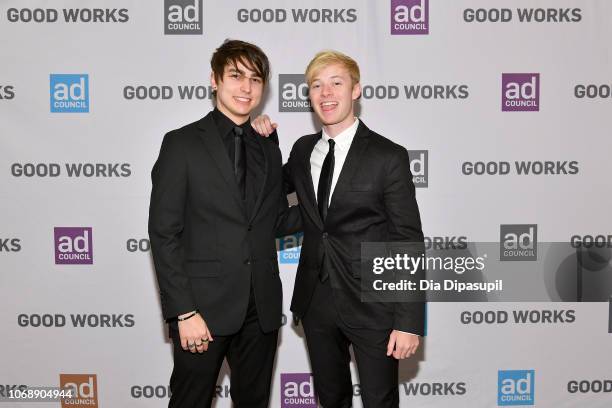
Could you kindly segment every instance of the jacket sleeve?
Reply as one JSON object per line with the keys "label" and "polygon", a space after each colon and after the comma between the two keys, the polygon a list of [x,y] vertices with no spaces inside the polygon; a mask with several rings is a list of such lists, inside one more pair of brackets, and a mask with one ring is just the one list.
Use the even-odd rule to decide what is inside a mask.
{"label": "jacket sleeve", "polygon": [[[276,230],[276,236],[281,237],[302,231],[302,220],[299,205],[289,207],[287,195],[295,192],[292,170],[292,156],[294,155],[293,148],[290,157],[287,163],[283,165],[282,171],[283,173],[283,187],[280,200],[279,209],[279,215]],[[277,135],[275,131],[273,135]]]}
{"label": "jacket sleeve", "polygon": [[171,132],[164,137],[158,158],[152,170],[152,190],[150,202],[148,229],[155,268],[160,293],[163,315],[166,319],[197,309],[192,295],[190,281],[184,269],[184,249],[182,239],[182,234],[184,226],[184,209],[186,204],[187,184],[187,163],[179,134]]}
{"label": "jacket sleeve", "polygon": [[[393,242],[401,242],[410,243],[406,246],[410,256],[418,256],[423,253],[424,247],[423,243],[424,239],[422,231],[419,210],[415,195],[415,189],[412,179],[408,154],[405,148],[401,147],[394,151],[388,162],[385,175],[384,198],[385,209],[387,214],[389,239]],[[424,335],[425,309],[425,302],[394,302],[394,329],[420,335]],[[423,268],[410,277],[417,282],[426,276]]]}

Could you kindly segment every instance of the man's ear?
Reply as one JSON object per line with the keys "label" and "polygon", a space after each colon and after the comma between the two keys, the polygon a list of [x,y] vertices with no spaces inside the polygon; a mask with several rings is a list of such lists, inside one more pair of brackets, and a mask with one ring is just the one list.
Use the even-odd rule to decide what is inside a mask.
{"label": "man's ear", "polygon": [[360,83],[355,83],[357,84],[353,85],[352,96],[352,100],[356,100],[360,98],[361,94],[361,87]]}
{"label": "man's ear", "polygon": [[211,88],[212,86],[213,90],[216,90],[217,88],[217,83],[215,77],[214,72],[211,72],[210,77]]}

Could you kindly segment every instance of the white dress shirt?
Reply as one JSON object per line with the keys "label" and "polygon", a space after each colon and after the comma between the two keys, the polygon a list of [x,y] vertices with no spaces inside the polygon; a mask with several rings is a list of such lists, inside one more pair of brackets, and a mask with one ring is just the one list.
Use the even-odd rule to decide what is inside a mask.
{"label": "white dress shirt", "polygon": [[[356,117],[354,123],[349,127],[333,138],[335,143],[334,152],[334,165],[331,188],[330,192],[328,206],[331,202],[331,199],[341,171],[359,124],[359,121]],[[318,196],[318,187],[322,166],[329,149],[329,140],[333,139],[322,129],[322,136],[315,145],[310,157],[311,173],[314,188],[315,196]],[[417,335],[412,333],[409,334]]]}
{"label": "white dress shirt", "polygon": [[[359,121],[356,117],[353,124],[349,127],[333,138],[335,143],[334,152],[334,165],[332,181],[329,197],[328,206],[331,202],[331,199],[341,171],[359,124]],[[322,129],[322,136],[315,145],[310,157],[311,173],[316,197],[318,194],[318,187],[322,166],[329,149],[329,140],[333,139]]]}

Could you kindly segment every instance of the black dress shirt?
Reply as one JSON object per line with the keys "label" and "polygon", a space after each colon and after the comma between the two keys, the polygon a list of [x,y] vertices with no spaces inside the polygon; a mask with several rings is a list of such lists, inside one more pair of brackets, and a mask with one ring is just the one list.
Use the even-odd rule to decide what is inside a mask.
{"label": "black dress shirt", "polygon": [[255,133],[248,120],[241,125],[236,124],[219,110],[216,107],[213,112],[213,118],[228,154],[229,159],[233,166],[235,154],[234,131],[234,127],[241,127],[243,130],[243,137],[246,153],[246,177],[245,182],[247,215],[250,215],[255,204],[264,182],[265,172],[265,157],[260,142],[256,138],[260,136]]}

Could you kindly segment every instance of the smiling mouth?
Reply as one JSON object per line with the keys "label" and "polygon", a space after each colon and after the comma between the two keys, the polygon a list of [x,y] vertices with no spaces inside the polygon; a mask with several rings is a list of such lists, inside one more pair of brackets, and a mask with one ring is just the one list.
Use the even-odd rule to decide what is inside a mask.
{"label": "smiling mouth", "polygon": [[245,97],[241,97],[235,96],[234,99],[239,102],[242,103],[249,103],[251,102],[251,98]]}
{"label": "smiling mouth", "polygon": [[326,112],[331,111],[334,109],[338,106],[338,102],[324,102],[320,104],[322,111]]}

